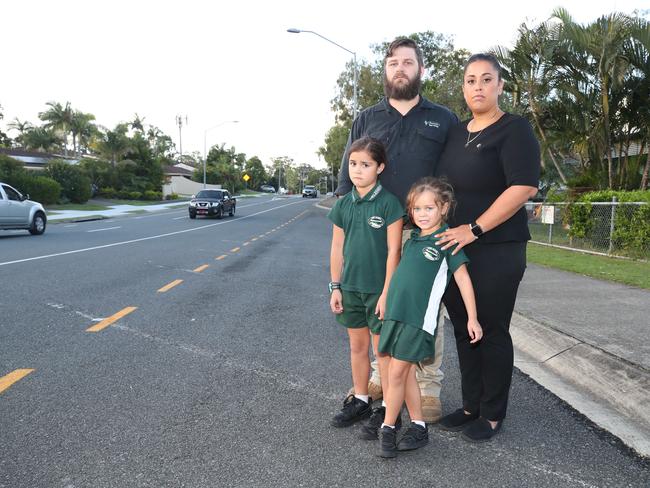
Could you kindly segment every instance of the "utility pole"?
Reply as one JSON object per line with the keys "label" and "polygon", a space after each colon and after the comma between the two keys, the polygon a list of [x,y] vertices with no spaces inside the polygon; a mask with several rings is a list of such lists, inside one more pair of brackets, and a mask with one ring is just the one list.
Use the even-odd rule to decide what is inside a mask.
{"label": "utility pole", "polygon": [[182,134],[183,120],[184,118],[184,124],[187,125],[188,123],[188,119],[187,115],[183,116],[181,115],[177,115],[176,118],[176,124],[178,125],[179,129],[179,149],[180,155],[179,159],[182,164],[182,154],[183,156],[182,147]]}

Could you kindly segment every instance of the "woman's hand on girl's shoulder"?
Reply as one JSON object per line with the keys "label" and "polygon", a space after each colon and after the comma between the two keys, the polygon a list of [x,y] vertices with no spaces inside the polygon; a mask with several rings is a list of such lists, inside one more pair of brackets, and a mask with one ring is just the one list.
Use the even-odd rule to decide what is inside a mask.
{"label": "woman's hand on girl's shoulder", "polygon": [[453,250],[452,255],[457,254],[462,248],[475,241],[478,238],[473,234],[469,225],[465,224],[457,227],[447,229],[443,232],[436,234],[435,237],[439,240],[435,243],[440,246],[444,251],[455,245],[457,247]]}

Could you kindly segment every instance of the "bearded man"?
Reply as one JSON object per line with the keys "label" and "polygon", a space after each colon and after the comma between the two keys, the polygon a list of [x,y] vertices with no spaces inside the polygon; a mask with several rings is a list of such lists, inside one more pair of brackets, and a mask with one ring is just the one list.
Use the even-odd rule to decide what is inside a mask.
{"label": "bearded man", "polygon": [[[348,171],[349,148],[352,142],[363,136],[370,136],[383,142],[387,149],[388,163],[380,176],[381,185],[399,198],[403,206],[409,189],[419,178],[433,176],[450,127],[459,123],[456,115],[447,108],[431,102],[420,95],[421,83],[425,70],[422,53],[416,42],[408,38],[397,38],[389,46],[384,59],[384,86],[385,98],[377,104],[362,111],[353,123],[342,162],[336,194],[341,196],[352,190],[352,184]],[[424,420],[430,423],[439,421],[441,415],[440,391],[443,375],[440,369],[444,345],[443,327],[444,319],[441,312],[436,333],[434,361],[418,370],[417,377],[421,393]],[[383,421],[385,409],[382,405],[374,409],[367,425],[363,427],[361,436],[365,439],[377,438],[377,432]],[[383,397],[377,361],[372,362],[373,373],[368,386],[368,394],[373,401]],[[411,229],[404,230],[403,243],[410,235]],[[352,389],[348,394],[355,394]]]}

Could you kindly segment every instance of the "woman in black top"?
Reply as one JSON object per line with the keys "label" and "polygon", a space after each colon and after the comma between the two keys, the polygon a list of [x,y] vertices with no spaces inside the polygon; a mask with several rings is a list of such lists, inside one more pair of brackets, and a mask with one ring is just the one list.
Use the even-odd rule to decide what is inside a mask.
{"label": "woman in black top", "polygon": [[530,239],[524,203],[536,194],[540,168],[540,148],[529,123],[522,117],[501,111],[497,100],[503,89],[499,63],[492,55],[478,54],[470,57],[465,67],[463,89],[465,100],[472,113],[471,119],[451,129],[436,174],[446,178],[454,188],[457,206],[450,220],[450,228],[437,237],[445,249],[457,243],[457,250],[463,248],[470,261],[468,270],[475,288],[479,321],[485,332],[479,345],[472,345],[466,329],[467,318],[459,290],[452,279],[443,300],[454,326],[462,380],[463,407],[441,419],[440,424],[443,429],[463,432],[463,438],[472,441],[486,441],[498,432],[505,417],[513,366],[513,349],[509,328],[518,288],[526,266],[526,242]]}

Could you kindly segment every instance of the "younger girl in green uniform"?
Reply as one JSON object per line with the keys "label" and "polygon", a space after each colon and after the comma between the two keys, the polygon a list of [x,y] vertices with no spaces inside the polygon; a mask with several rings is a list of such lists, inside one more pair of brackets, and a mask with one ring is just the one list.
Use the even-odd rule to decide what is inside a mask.
{"label": "younger girl in green uniform", "polygon": [[400,258],[403,210],[398,198],[382,188],[378,178],[387,163],[385,148],[381,142],[368,136],[352,142],[349,152],[349,174],[354,186],[352,191],[339,199],[327,216],[333,223],[333,232],[330,261],[331,272],[330,301],[331,310],[336,314],[337,321],[346,327],[349,335],[351,367],[355,394],[347,397],[340,412],[335,415],[331,422],[334,427],[346,427],[371,415],[371,400],[368,395],[370,330],[373,334],[373,344],[375,351],[378,340],[377,334],[383,319],[389,282]]}
{"label": "younger girl in green uniform", "polygon": [[[475,298],[471,281],[466,268],[467,259],[462,251],[453,255],[454,246],[446,250],[437,245],[435,235],[446,228],[445,219],[453,204],[453,191],[450,185],[440,180],[428,177],[417,181],[409,191],[406,202],[408,216],[416,227],[403,248],[401,261],[391,280],[378,347],[380,357],[388,355],[388,389],[385,393],[386,409],[385,418],[380,431],[380,443],[379,456],[384,457],[395,457],[398,450],[404,451],[420,448],[428,443],[428,431],[422,415],[420,393],[415,374],[417,365],[434,357],[436,336],[442,296],[452,275],[460,289],[468,315],[467,327],[472,344],[482,338],[482,329],[477,320]],[[395,424],[405,400],[411,421],[411,425],[397,444]]]}

